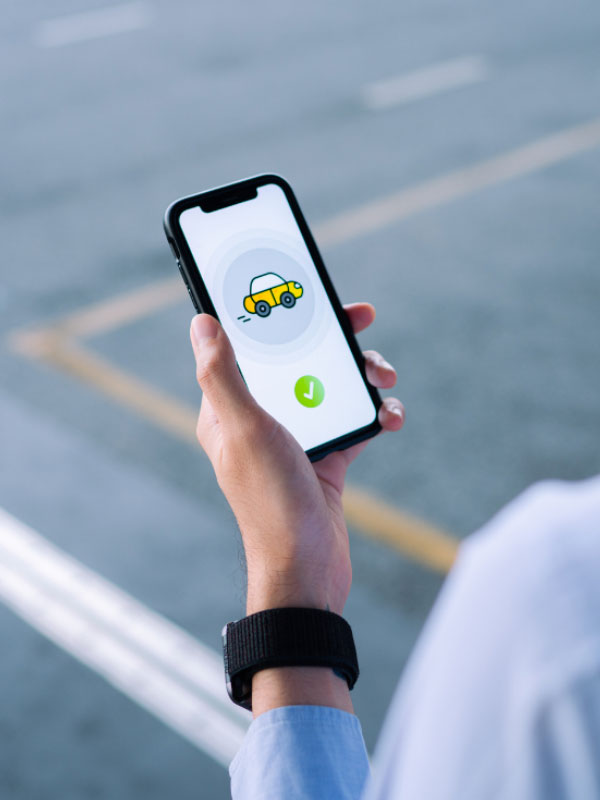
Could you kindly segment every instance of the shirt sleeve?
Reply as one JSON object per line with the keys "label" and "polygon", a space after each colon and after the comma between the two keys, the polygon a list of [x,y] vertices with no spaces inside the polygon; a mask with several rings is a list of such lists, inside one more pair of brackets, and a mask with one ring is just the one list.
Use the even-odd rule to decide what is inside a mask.
{"label": "shirt sleeve", "polygon": [[309,800],[326,798],[330,800],[359,800],[369,772],[369,764],[359,719],[350,713],[333,708],[317,706],[289,706],[271,710],[257,717],[252,723],[240,749],[230,766],[232,800]]}

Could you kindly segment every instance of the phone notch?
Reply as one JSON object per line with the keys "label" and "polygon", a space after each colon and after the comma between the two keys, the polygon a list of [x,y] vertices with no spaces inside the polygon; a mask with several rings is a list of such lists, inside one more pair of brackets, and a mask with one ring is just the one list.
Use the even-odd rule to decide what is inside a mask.
{"label": "phone notch", "polygon": [[199,206],[203,212],[208,213],[251,200],[257,198],[257,186],[240,184],[224,188],[217,189],[208,193],[200,199]]}

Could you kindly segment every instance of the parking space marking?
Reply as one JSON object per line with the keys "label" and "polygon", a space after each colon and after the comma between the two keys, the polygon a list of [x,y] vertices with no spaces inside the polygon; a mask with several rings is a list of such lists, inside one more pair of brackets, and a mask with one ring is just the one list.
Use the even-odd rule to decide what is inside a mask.
{"label": "parking space marking", "polygon": [[44,361],[92,386],[103,394],[175,437],[189,443],[195,440],[197,412],[181,403],[176,399],[114,365],[73,339],[45,331],[37,331],[13,336],[11,341],[14,350],[21,354]]}
{"label": "parking space marking", "polygon": [[449,534],[418,518],[394,507],[379,498],[375,498],[371,493],[353,486],[347,486],[343,494],[344,514],[349,524],[359,530],[368,531],[369,537],[381,542],[399,551],[406,557],[434,571],[444,574],[450,570],[456,558],[459,542]]}
{"label": "parking space marking", "polygon": [[[45,332],[38,331],[14,335],[12,344],[21,354],[49,362],[63,371],[91,385],[104,395],[117,402],[171,435],[188,444],[196,444],[197,409],[188,406],[113,365],[75,341],[56,335],[50,336]],[[455,538],[427,523],[390,506],[359,489],[347,485],[344,495],[344,508],[348,522],[357,530],[397,550],[407,557],[435,571],[445,572],[450,568],[458,544]]]}
{"label": "parking space marking", "polygon": [[128,32],[142,28],[149,24],[151,17],[150,10],[147,3],[139,1],[87,11],[72,15],[64,16],[41,22],[34,33],[34,41],[39,46],[47,48],[58,47],[97,38]]}
{"label": "parking space marking", "polygon": [[590,122],[575,126],[467,167],[445,174],[342,213],[320,226],[316,238],[319,243],[326,246],[334,246],[374,232],[420,212],[432,209],[498,184],[533,173],[600,146],[600,118]]}
{"label": "parking space marking", "polygon": [[111,684],[205,752],[218,763],[227,767],[240,745],[252,716],[231,702],[226,694],[221,656],[96,573],[83,565],[0,508],[0,597],[14,612],[44,635],[101,675]]}
{"label": "parking space marking", "polygon": [[[600,118],[584,124],[573,127],[465,168],[448,173],[341,213],[313,227],[314,236],[322,249],[340,245],[393,224],[418,213],[441,206],[486,188],[529,174],[600,146]],[[66,316],[39,331],[59,332],[68,336],[83,337],[105,333],[175,304],[187,296],[181,280],[179,276],[154,282],[116,297],[84,308]]]}
{"label": "parking space marking", "polygon": [[65,336],[83,338],[95,335],[104,334],[156,312],[163,308],[188,298],[183,282],[178,277],[164,279],[86,307],[63,317],[54,326],[55,330]]}
{"label": "parking space marking", "polygon": [[[50,325],[11,333],[8,339],[9,346],[21,355],[43,361],[84,381],[167,432],[186,442],[194,442],[196,410],[127,373],[92,352],[81,343],[82,339],[114,329],[178,302],[185,295],[177,277],[150,284],[121,296],[75,312]],[[416,213],[437,207],[486,188],[542,169],[600,146],[600,118],[543,138],[495,157],[438,177],[343,213],[315,227],[315,236],[321,247],[331,247],[383,228]],[[386,543],[411,558],[433,569],[445,571],[452,562],[458,544],[453,537],[382,503],[359,489],[349,489],[346,505],[349,521],[361,532]]]}
{"label": "parking space marking", "polygon": [[366,86],[362,91],[363,102],[368,109],[378,111],[401,105],[447,91],[483,81],[488,77],[490,70],[487,59],[481,55],[471,55],[441,62],[392,78],[375,82]]}

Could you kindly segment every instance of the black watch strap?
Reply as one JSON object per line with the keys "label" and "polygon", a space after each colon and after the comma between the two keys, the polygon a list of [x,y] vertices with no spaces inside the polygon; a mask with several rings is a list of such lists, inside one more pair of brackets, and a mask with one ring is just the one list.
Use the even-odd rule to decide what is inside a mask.
{"label": "black watch strap", "polygon": [[226,679],[229,695],[234,702],[247,708],[251,708],[251,688],[253,675],[260,670],[273,667],[296,666],[318,666],[329,667],[346,680],[349,688],[353,688],[359,674],[358,662],[351,627],[341,616],[325,610],[302,608],[277,608],[259,612],[227,625],[223,631],[223,639]]}

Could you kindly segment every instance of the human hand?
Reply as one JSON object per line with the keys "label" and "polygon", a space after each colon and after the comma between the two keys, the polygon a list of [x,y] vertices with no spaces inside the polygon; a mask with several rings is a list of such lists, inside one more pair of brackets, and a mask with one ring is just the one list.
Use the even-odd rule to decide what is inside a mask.
{"label": "human hand", "polygon": [[[311,463],[294,437],[255,402],[239,373],[232,348],[224,331],[214,317],[204,314],[193,318],[191,333],[197,368],[197,376],[203,395],[196,435],[212,463],[218,482],[234,513],[240,528],[246,556],[248,575],[247,613],[251,614],[264,609],[289,606],[322,608],[342,614],[350,588],[352,574],[347,530],[343,514],[341,498],[347,467],[369,442],[362,442],[343,451],[334,452],[315,464]],[[391,388],[396,382],[396,372],[377,352],[365,351],[367,379],[377,388]],[[398,399],[386,397],[379,412],[379,421],[385,431],[398,431],[404,423],[404,408]],[[370,304],[358,303],[344,307],[354,330],[359,333],[372,323],[376,313]]]}

